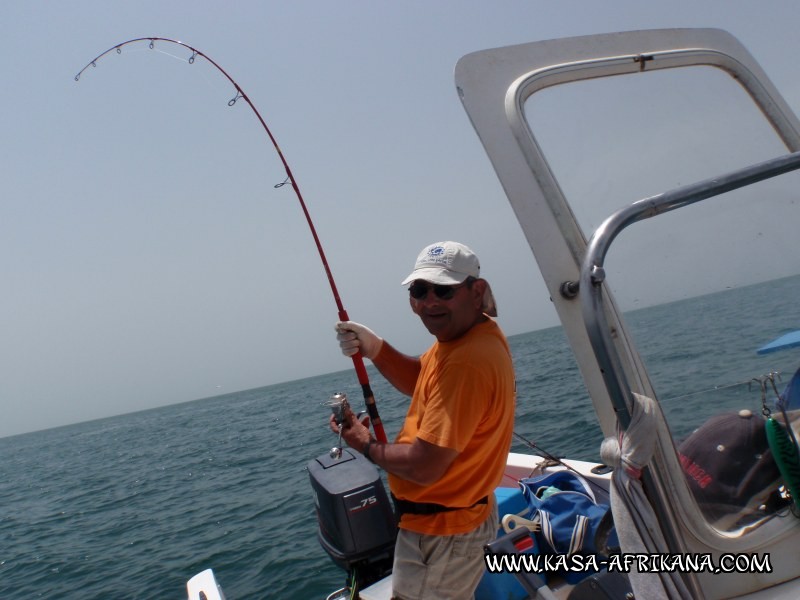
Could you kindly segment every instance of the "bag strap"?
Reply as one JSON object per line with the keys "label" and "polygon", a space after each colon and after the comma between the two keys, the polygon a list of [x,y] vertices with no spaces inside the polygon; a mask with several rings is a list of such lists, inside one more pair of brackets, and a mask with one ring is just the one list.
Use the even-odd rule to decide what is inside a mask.
{"label": "bag strap", "polygon": [[[568,550],[565,554],[570,556],[580,551],[583,547],[586,534],[588,527],[588,517],[578,514],[576,518],[570,538],[570,542]],[[556,545],[553,535],[552,525],[550,521],[550,513],[539,508],[538,513],[540,518],[541,532],[545,539],[553,550],[560,554],[564,554]]]}

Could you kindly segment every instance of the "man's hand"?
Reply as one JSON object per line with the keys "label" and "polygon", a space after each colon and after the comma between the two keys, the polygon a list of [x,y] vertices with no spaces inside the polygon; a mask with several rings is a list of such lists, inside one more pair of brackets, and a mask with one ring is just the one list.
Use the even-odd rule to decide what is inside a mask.
{"label": "man's hand", "polygon": [[[342,437],[348,445],[361,453],[371,437],[370,432],[368,427],[369,421],[366,415],[361,422],[347,405],[344,411],[342,426]],[[339,431],[339,426],[336,422],[335,416],[332,413],[329,420],[331,430],[338,435]]]}
{"label": "man's hand", "polygon": [[355,322],[350,321],[336,322],[337,339],[342,352],[345,356],[350,357],[360,351],[363,357],[369,359],[373,359],[379,352],[383,343],[383,339],[378,336],[371,330],[365,326]]}

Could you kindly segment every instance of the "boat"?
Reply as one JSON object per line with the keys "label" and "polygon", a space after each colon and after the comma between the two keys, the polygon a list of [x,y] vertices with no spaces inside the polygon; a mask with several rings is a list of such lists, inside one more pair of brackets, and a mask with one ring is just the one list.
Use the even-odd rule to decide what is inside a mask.
{"label": "boat", "polygon": [[[648,342],[625,318],[634,294],[645,294],[656,284],[685,278],[708,259],[713,249],[707,244],[672,273],[663,265],[656,231],[672,232],[664,248],[682,252],[693,232],[705,242],[710,220],[714,232],[731,226],[727,220],[728,208],[758,204],[761,214],[780,215],[772,224],[796,229],[798,221],[788,216],[793,200],[765,209],[764,186],[800,168],[800,122],[750,52],[732,35],[719,29],[665,29],[615,33],[542,41],[476,52],[462,57],[455,69],[456,91],[497,175],[532,252],[577,363],[593,412],[606,440],[593,461],[510,452],[501,488],[495,491],[502,515],[525,481],[557,472],[578,473],[610,507],[617,539],[612,553],[635,560],[624,569],[604,569],[578,581],[566,573],[529,574],[486,573],[475,598],[662,598],[800,598],[800,524],[794,472],[778,464],[775,477],[758,467],[768,484],[721,516],[709,511],[696,487],[699,468],[686,458],[686,441],[719,443],[695,434],[716,418],[729,413],[761,428],[773,415],[768,397],[777,386],[775,372],[738,374],[746,390],[762,397],[743,409],[743,395],[716,388],[720,402],[704,402],[688,416],[666,404],[666,396],[676,396],[639,350]],[[684,83],[710,80],[709,87],[731,84],[750,101],[779,142],[766,145],[773,153],[741,166],[725,155],[691,163],[691,174],[705,169],[706,175],[631,200],[601,190],[575,201],[571,179],[581,168],[569,158],[581,136],[553,145],[552,120],[534,115],[540,106],[587,103],[622,82],[624,95],[631,95],[626,81],[644,79],[672,89],[674,73],[686,71]],[[322,547],[347,573],[345,587],[331,592],[329,599],[388,600],[391,595],[392,516],[378,471],[356,452],[346,449],[311,459],[309,466]],[[662,139],[649,139],[648,154],[616,159],[643,190],[654,181],[648,177],[651,165],[662,162]],[[735,249],[756,256],[748,242],[720,249],[733,274],[748,265],[733,258]],[[649,248],[656,255],[636,271],[622,256]],[[635,103],[628,117],[642,116],[665,128],[678,127]],[[721,363],[738,372],[737,349],[718,349]],[[532,537],[524,526],[498,531],[498,539]],[[574,96],[550,97],[554,89],[587,84]],[[615,136],[605,152],[616,155],[624,136]],[[785,456],[797,458],[797,442],[793,436]],[[773,414],[786,433],[790,415]],[[632,272],[634,283],[628,288],[617,280]],[[564,144],[567,160],[553,160]],[[696,295],[715,291],[697,284]],[[721,114],[729,105],[727,99],[714,110]],[[688,379],[667,384],[696,386]],[[645,561],[661,557],[661,568]],[[727,168],[714,171],[717,157]],[[757,188],[756,201],[744,191]],[[764,340],[782,333],[764,331]],[[675,300],[662,290],[661,301]],[[760,275],[763,284],[776,274]],[[691,132],[691,122],[678,124]],[[677,154],[692,154],[685,146]]]}

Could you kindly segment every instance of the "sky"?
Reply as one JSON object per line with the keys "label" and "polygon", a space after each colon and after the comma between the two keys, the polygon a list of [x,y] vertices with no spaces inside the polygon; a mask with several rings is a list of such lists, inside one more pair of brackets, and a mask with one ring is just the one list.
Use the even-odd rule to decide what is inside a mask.
{"label": "sky", "polygon": [[799,5],[791,0],[768,2],[675,0],[664,2],[405,0],[401,2],[350,1],[96,1],[54,2],[9,0],[0,10],[0,125],[3,139],[0,166],[0,331],[0,437],[146,409],[347,369],[351,363],[340,355],[332,330],[338,313],[307,224],[290,186],[275,188],[286,176],[264,131],[244,101],[228,106],[236,91],[220,73],[175,45],[140,43],[105,56],[75,81],[75,74],[102,52],[135,37],[163,37],[181,40],[214,59],[247,93],[275,135],[305,198],[347,312],[407,353],[421,353],[432,341],[410,309],[401,283],[424,245],[451,238],[474,248],[498,301],[501,325],[509,336],[554,325],[558,321],[520,229],[455,93],[452,70],[460,56],[481,49],[552,38],[644,28],[717,26],[733,33],[750,49],[793,107],[800,105],[797,62]]}

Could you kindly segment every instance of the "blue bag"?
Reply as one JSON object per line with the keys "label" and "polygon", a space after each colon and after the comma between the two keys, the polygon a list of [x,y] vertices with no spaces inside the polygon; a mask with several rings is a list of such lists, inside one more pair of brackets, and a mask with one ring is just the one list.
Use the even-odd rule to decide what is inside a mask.
{"label": "blue bag", "polygon": [[[519,483],[530,509],[528,519],[534,520],[538,517],[542,529],[534,534],[541,554],[549,553],[571,555],[576,553],[584,555],[604,553],[608,545],[618,545],[615,531],[611,530],[608,535],[609,543],[604,543],[603,548],[598,549],[595,542],[599,531],[604,538],[605,531],[610,525],[610,505],[597,502],[595,495],[584,478],[571,471],[563,470],[537,477],[522,479]],[[592,574],[591,572],[573,573],[565,573],[568,582],[574,583]]]}

